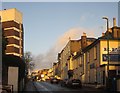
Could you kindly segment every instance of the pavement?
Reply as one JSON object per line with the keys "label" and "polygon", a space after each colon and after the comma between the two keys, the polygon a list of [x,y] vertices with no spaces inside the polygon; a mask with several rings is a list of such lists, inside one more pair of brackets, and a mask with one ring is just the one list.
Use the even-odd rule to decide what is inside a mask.
{"label": "pavement", "polygon": [[98,84],[97,85],[93,84],[83,84],[84,87],[88,87],[93,88],[104,90],[105,88],[105,86],[102,86]]}

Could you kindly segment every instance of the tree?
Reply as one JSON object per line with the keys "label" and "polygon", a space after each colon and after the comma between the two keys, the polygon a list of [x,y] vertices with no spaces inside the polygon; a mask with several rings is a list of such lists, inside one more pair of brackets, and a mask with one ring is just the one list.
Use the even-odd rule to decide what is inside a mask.
{"label": "tree", "polygon": [[28,69],[33,70],[35,66],[35,65],[33,61],[32,53],[28,51],[26,53],[25,51],[24,57],[26,64],[27,71]]}
{"label": "tree", "polygon": [[27,63],[28,63],[32,61],[32,53],[28,51],[26,52],[25,52],[24,56],[26,64]]}

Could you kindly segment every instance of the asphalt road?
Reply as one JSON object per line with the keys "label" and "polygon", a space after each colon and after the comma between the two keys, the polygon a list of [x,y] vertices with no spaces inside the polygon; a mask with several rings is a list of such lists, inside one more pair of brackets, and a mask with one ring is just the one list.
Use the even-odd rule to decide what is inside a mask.
{"label": "asphalt road", "polygon": [[68,93],[66,92],[71,93],[107,93],[107,92],[97,89],[88,87],[78,88],[73,88],[61,87],[60,84],[52,84],[48,82],[33,82],[33,84],[36,89],[37,93],[45,93],[43,92],[48,93]]}

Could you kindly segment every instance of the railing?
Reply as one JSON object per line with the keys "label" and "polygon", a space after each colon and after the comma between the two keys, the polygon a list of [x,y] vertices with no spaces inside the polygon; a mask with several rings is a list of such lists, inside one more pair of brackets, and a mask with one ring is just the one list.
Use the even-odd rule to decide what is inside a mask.
{"label": "railing", "polygon": [[0,85],[0,90],[2,90],[2,92],[0,93],[13,93],[13,85],[9,85],[11,84],[7,85]]}

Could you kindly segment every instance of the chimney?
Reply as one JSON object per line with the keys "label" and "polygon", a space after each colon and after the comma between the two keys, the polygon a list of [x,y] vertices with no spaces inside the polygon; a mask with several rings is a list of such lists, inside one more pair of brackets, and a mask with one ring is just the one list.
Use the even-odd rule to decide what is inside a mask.
{"label": "chimney", "polygon": [[102,33],[102,37],[105,36],[105,33]]}
{"label": "chimney", "polygon": [[69,42],[71,39],[71,37],[69,37]]}
{"label": "chimney", "polygon": [[113,18],[113,23],[112,34],[113,38],[119,38],[118,34],[119,32],[116,25],[116,18]]}
{"label": "chimney", "polygon": [[83,36],[86,36],[86,34],[87,33],[83,32]]}
{"label": "chimney", "polygon": [[113,27],[116,27],[116,18],[113,18]]}
{"label": "chimney", "polygon": [[83,35],[81,37],[81,47],[82,49],[86,47],[87,45],[87,38],[86,33],[83,32]]}

